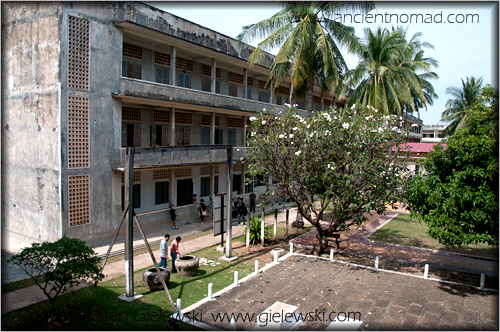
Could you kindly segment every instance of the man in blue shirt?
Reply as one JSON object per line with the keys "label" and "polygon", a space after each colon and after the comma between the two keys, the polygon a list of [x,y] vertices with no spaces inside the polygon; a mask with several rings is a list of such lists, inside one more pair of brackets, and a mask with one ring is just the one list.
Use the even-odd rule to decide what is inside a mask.
{"label": "man in blue shirt", "polygon": [[170,237],[170,235],[169,234],[165,234],[164,239],[161,240],[160,247],[160,256],[161,260],[158,266],[159,268],[164,267],[166,270],[167,266],[168,250],[168,245],[167,243]]}

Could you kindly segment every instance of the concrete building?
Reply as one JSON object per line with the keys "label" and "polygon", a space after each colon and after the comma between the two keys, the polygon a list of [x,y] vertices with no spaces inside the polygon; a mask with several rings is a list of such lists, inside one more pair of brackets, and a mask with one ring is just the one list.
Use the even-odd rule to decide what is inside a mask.
{"label": "concrete building", "polygon": [[437,143],[442,141],[444,137],[442,133],[448,125],[441,125],[437,124],[439,125],[424,125],[422,128],[422,142],[425,143]]}
{"label": "concrete building", "polygon": [[[245,152],[247,119],[264,108],[282,110],[289,94],[290,82],[285,82],[275,89],[265,87],[273,57],[268,53],[260,65],[248,69],[247,60],[254,48],[247,46],[241,47],[236,40],[186,20],[141,3],[133,2],[2,2],[2,139],[3,145],[2,168],[2,231],[34,241],[52,241],[64,236],[76,237],[88,241],[111,236],[119,221],[123,207],[123,174],[127,147],[190,146],[229,144],[233,146],[233,194],[246,194],[253,186],[262,193],[265,179],[257,179],[250,185],[245,184],[246,165],[240,161]],[[137,163],[134,173],[135,209],[144,227],[170,223],[168,212],[170,204],[178,205],[179,223],[195,222],[197,215],[196,207],[189,200],[193,192],[210,204],[215,190],[225,192],[227,175],[225,150],[166,152],[135,156]],[[319,88],[315,88],[313,100],[315,109],[332,105],[343,106],[345,101],[337,99],[335,94],[322,97]],[[298,101],[299,107],[306,105],[305,101]]]}

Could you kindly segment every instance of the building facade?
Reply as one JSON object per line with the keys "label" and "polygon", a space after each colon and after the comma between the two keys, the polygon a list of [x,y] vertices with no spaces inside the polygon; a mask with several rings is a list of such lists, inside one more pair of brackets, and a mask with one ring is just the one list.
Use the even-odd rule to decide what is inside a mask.
{"label": "building facade", "polygon": [[437,124],[439,125],[424,125],[422,128],[422,142],[427,143],[437,143],[442,141],[444,137],[442,133],[448,125],[441,125]]}
{"label": "building facade", "polygon": [[[137,166],[134,171],[134,207],[144,227],[171,223],[167,213],[171,203],[177,206],[180,223],[195,222],[197,215],[196,207],[188,200],[195,193],[209,203],[215,192],[225,192],[227,175],[225,151],[203,149],[204,145],[229,144],[233,146],[233,194],[244,195],[254,188],[262,193],[265,179],[259,178],[247,185],[245,175],[246,165],[240,161],[245,153],[248,118],[264,108],[280,111],[288,101],[290,82],[285,81],[277,88],[265,87],[273,57],[267,53],[261,64],[248,69],[247,60],[254,48],[247,45],[242,48],[236,40],[145,4],[133,2],[2,2],[2,153],[2,230],[33,241],[52,241],[64,236],[76,237],[88,241],[111,236],[118,223],[123,210],[124,172],[127,147],[200,146],[200,150],[189,152],[167,152],[148,155],[136,155]],[[346,100],[337,100],[335,93],[324,97],[316,86],[313,101],[315,109],[336,105],[343,106]],[[307,101],[297,101],[299,108],[304,108]]]}

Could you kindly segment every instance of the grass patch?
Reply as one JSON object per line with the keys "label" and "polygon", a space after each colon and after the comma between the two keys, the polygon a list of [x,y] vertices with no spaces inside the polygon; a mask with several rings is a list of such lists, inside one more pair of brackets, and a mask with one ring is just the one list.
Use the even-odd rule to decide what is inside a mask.
{"label": "grass patch", "polygon": [[374,233],[369,236],[370,239],[383,242],[424,248],[441,250],[480,256],[494,258],[498,258],[498,247],[490,247],[484,244],[472,245],[456,248],[449,248],[439,243],[438,240],[431,238],[428,232],[429,230],[427,223],[420,223],[410,219],[409,214],[399,214],[389,222]]}
{"label": "grass patch", "polygon": [[[68,330],[164,330],[172,311],[168,298],[163,290],[155,291],[147,291],[142,280],[142,273],[146,268],[134,272],[135,292],[143,295],[143,297],[130,303],[117,299],[125,293],[125,276],[99,283],[97,287],[87,287],[61,295],[57,301],[64,318],[57,329]],[[253,255],[243,256],[233,262],[223,262],[215,267],[209,266],[200,266],[196,277],[181,277],[177,274],[172,275],[168,284],[170,294],[175,303],[177,298],[182,298],[182,304],[184,308],[202,299],[207,296],[208,283],[212,283],[214,293],[233,283],[234,271],[238,271],[241,278],[253,272],[254,266]],[[16,311],[2,315],[2,330],[37,330],[54,329],[54,325],[48,325],[47,320],[51,314],[51,305],[47,300]],[[216,251],[215,246],[191,253],[195,256],[217,261],[222,254]]]}
{"label": "grass patch", "polygon": [[[35,285],[35,281],[31,278],[29,278],[26,274],[27,278],[28,279],[25,279],[17,281],[2,285],[1,294],[5,294],[10,292],[34,285]],[[40,282],[44,282],[46,276],[42,275],[40,277],[39,275]]]}

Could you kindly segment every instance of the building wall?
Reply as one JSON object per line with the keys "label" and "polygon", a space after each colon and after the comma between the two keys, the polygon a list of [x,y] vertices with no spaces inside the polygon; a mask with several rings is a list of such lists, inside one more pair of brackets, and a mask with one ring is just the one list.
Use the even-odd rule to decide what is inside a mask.
{"label": "building wall", "polygon": [[31,240],[54,240],[60,237],[62,233],[60,212],[61,206],[61,187],[60,183],[61,169],[60,143],[61,135],[60,89],[61,35],[61,4],[44,2],[2,2],[2,167],[2,230],[27,237]]}

